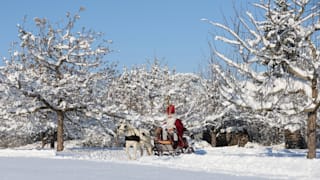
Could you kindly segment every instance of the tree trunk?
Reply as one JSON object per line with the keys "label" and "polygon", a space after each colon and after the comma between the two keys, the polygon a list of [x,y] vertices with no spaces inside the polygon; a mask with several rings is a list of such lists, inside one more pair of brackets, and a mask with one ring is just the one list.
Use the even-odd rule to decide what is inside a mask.
{"label": "tree trunk", "polygon": [[[308,113],[307,132],[307,141],[308,151],[307,158],[310,159],[316,158],[316,127],[317,113],[318,107],[311,112]],[[311,85],[312,91],[312,97],[313,99],[317,99],[318,94],[317,87],[317,76],[315,76],[315,77],[312,81]]]}
{"label": "tree trunk", "polygon": [[307,158],[310,159],[316,158],[316,126],[317,112],[316,111],[308,113],[307,131],[307,141],[308,151]]}
{"label": "tree trunk", "polygon": [[57,127],[57,151],[63,151],[64,147],[63,145],[64,143],[63,137],[64,131],[64,115],[62,111],[57,111],[58,120]]}
{"label": "tree trunk", "polygon": [[214,130],[211,130],[211,143],[212,147],[216,147],[217,143],[216,136],[216,132],[215,134]]}

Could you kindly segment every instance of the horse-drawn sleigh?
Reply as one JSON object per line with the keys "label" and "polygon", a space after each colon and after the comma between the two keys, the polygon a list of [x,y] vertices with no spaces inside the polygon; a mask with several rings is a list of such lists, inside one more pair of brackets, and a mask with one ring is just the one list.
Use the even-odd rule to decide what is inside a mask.
{"label": "horse-drawn sleigh", "polygon": [[182,124],[181,120],[177,119],[175,122],[175,127],[177,127],[172,130],[169,130],[164,128],[158,127],[156,130],[154,140],[154,145],[153,150],[154,154],[159,156],[164,155],[178,155],[182,153],[192,153],[193,151],[192,145],[190,143],[190,137],[188,137],[185,133],[185,129]]}
{"label": "horse-drawn sleigh", "polygon": [[[188,139],[191,139],[185,134],[185,129],[180,119],[176,119],[173,115],[172,118],[170,115],[174,113],[174,106],[170,106],[166,109],[169,116],[169,121],[171,118],[172,122],[167,121],[170,122],[164,126],[156,128],[155,133],[149,133],[151,132],[145,129],[137,128],[125,121],[120,122],[117,131],[119,135],[125,135],[125,146],[127,155],[129,159],[132,159],[131,155],[129,151],[131,146],[133,149],[133,158],[136,159],[136,155],[138,150],[140,150],[141,157],[145,148],[149,156],[152,154],[160,156],[165,155],[178,155],[182,153],[192,153],[194,148],[190,144]],[[153,134],[154,137],[151,137],[151,134]],[[172,123],[174,124],[168,124]]]}

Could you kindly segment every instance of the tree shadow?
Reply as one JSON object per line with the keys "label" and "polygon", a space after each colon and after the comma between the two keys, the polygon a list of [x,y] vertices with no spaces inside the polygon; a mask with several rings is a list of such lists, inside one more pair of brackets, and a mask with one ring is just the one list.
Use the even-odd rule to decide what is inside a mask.
{"label": "tree shadow", "polygon": [[[273,150],[273,148],[266,148],[266,152],[262,154],[262,155],[270,157],[306,157],[307,155],[308,150],[306,149],[287,149],[277,150]],[[320,155],[320,149],[317,149],[316,153],[318,158]]]}
{"label": "tree shadow", "polygon": [[201,149],[198,149],[194,151],[194,154],[199,155],[204,155],[208,153],[206,151]]}

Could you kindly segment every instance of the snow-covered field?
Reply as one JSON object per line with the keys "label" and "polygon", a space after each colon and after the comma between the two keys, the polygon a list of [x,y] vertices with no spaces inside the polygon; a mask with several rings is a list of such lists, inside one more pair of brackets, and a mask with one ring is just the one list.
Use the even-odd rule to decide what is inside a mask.
{"label": "snow-covered field", "polygon": [[[62,179],[69,180],[74,179],[79,180],[98,179],[115,179],[120,180],[137,179],[141,180],[160,179],[206,180],[207,179],[320,179],[320,159],[309,160],[305,158],[306,154],[306,150],[292,150],[284,149],[283,146],[276,146],[264,147],[253,144],[249,144],[244,148],[234,146],[230,147],[213,148],[202,144],[197,145],[196,153],[192,154],[185,154],[173,157],[171,156],[146,156],[140,157],[136,160],[128,160],[122,148],[112,149],[87,149],[77,147],[74,142],[67,142],[65,151],[59,153],[49,149],[39,150],[36,144],[14,149],[0,149],[0,168],[1,180],[19,180],[23,179],[42,180],[49,180]],[[318,150],[318,157],[320,154],[320,150]]]}

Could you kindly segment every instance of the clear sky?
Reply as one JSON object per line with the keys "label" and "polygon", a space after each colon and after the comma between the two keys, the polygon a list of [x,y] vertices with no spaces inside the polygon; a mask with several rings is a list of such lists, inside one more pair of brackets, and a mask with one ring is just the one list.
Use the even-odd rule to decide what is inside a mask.
{"label": "clear sky", "polygon": [[[210,33],[211,26],[199,19],[206,18],[218,22],[224,22],[223,17],[230,18],[234,13],[234,1],[238,3],[240,0],[131,0],[55,0],[51,1],[47,0],[4,0],[0,2],[0,20],[1,24],[0,33],[0,56],[6,56],[9,48],[12,41],[17,41],[18,34],[16,25],[22,22],[23,17],[27,15],[28,25],[33,24],[33,17],[48,18],[53,23],[65,18],[66,12],[76,13],[81,6],[87,9],[80,14],[81,18],[78,22],[79,26],[105,33],[105,38],[115,42],[110,46],[115,52],[111,55],[107,57],[109,60],[119,62],[119,66],[131,67],[135,65],[145,64],[149,60],[153,60],[155,57],[168,64],[171,69],[175,69],[179,72],[198,72],[200,66],[205,66],[210,54],[208,46],[208,42],[212,40]],[[246,7],[249,0],[241,0],[242,5]]]}

